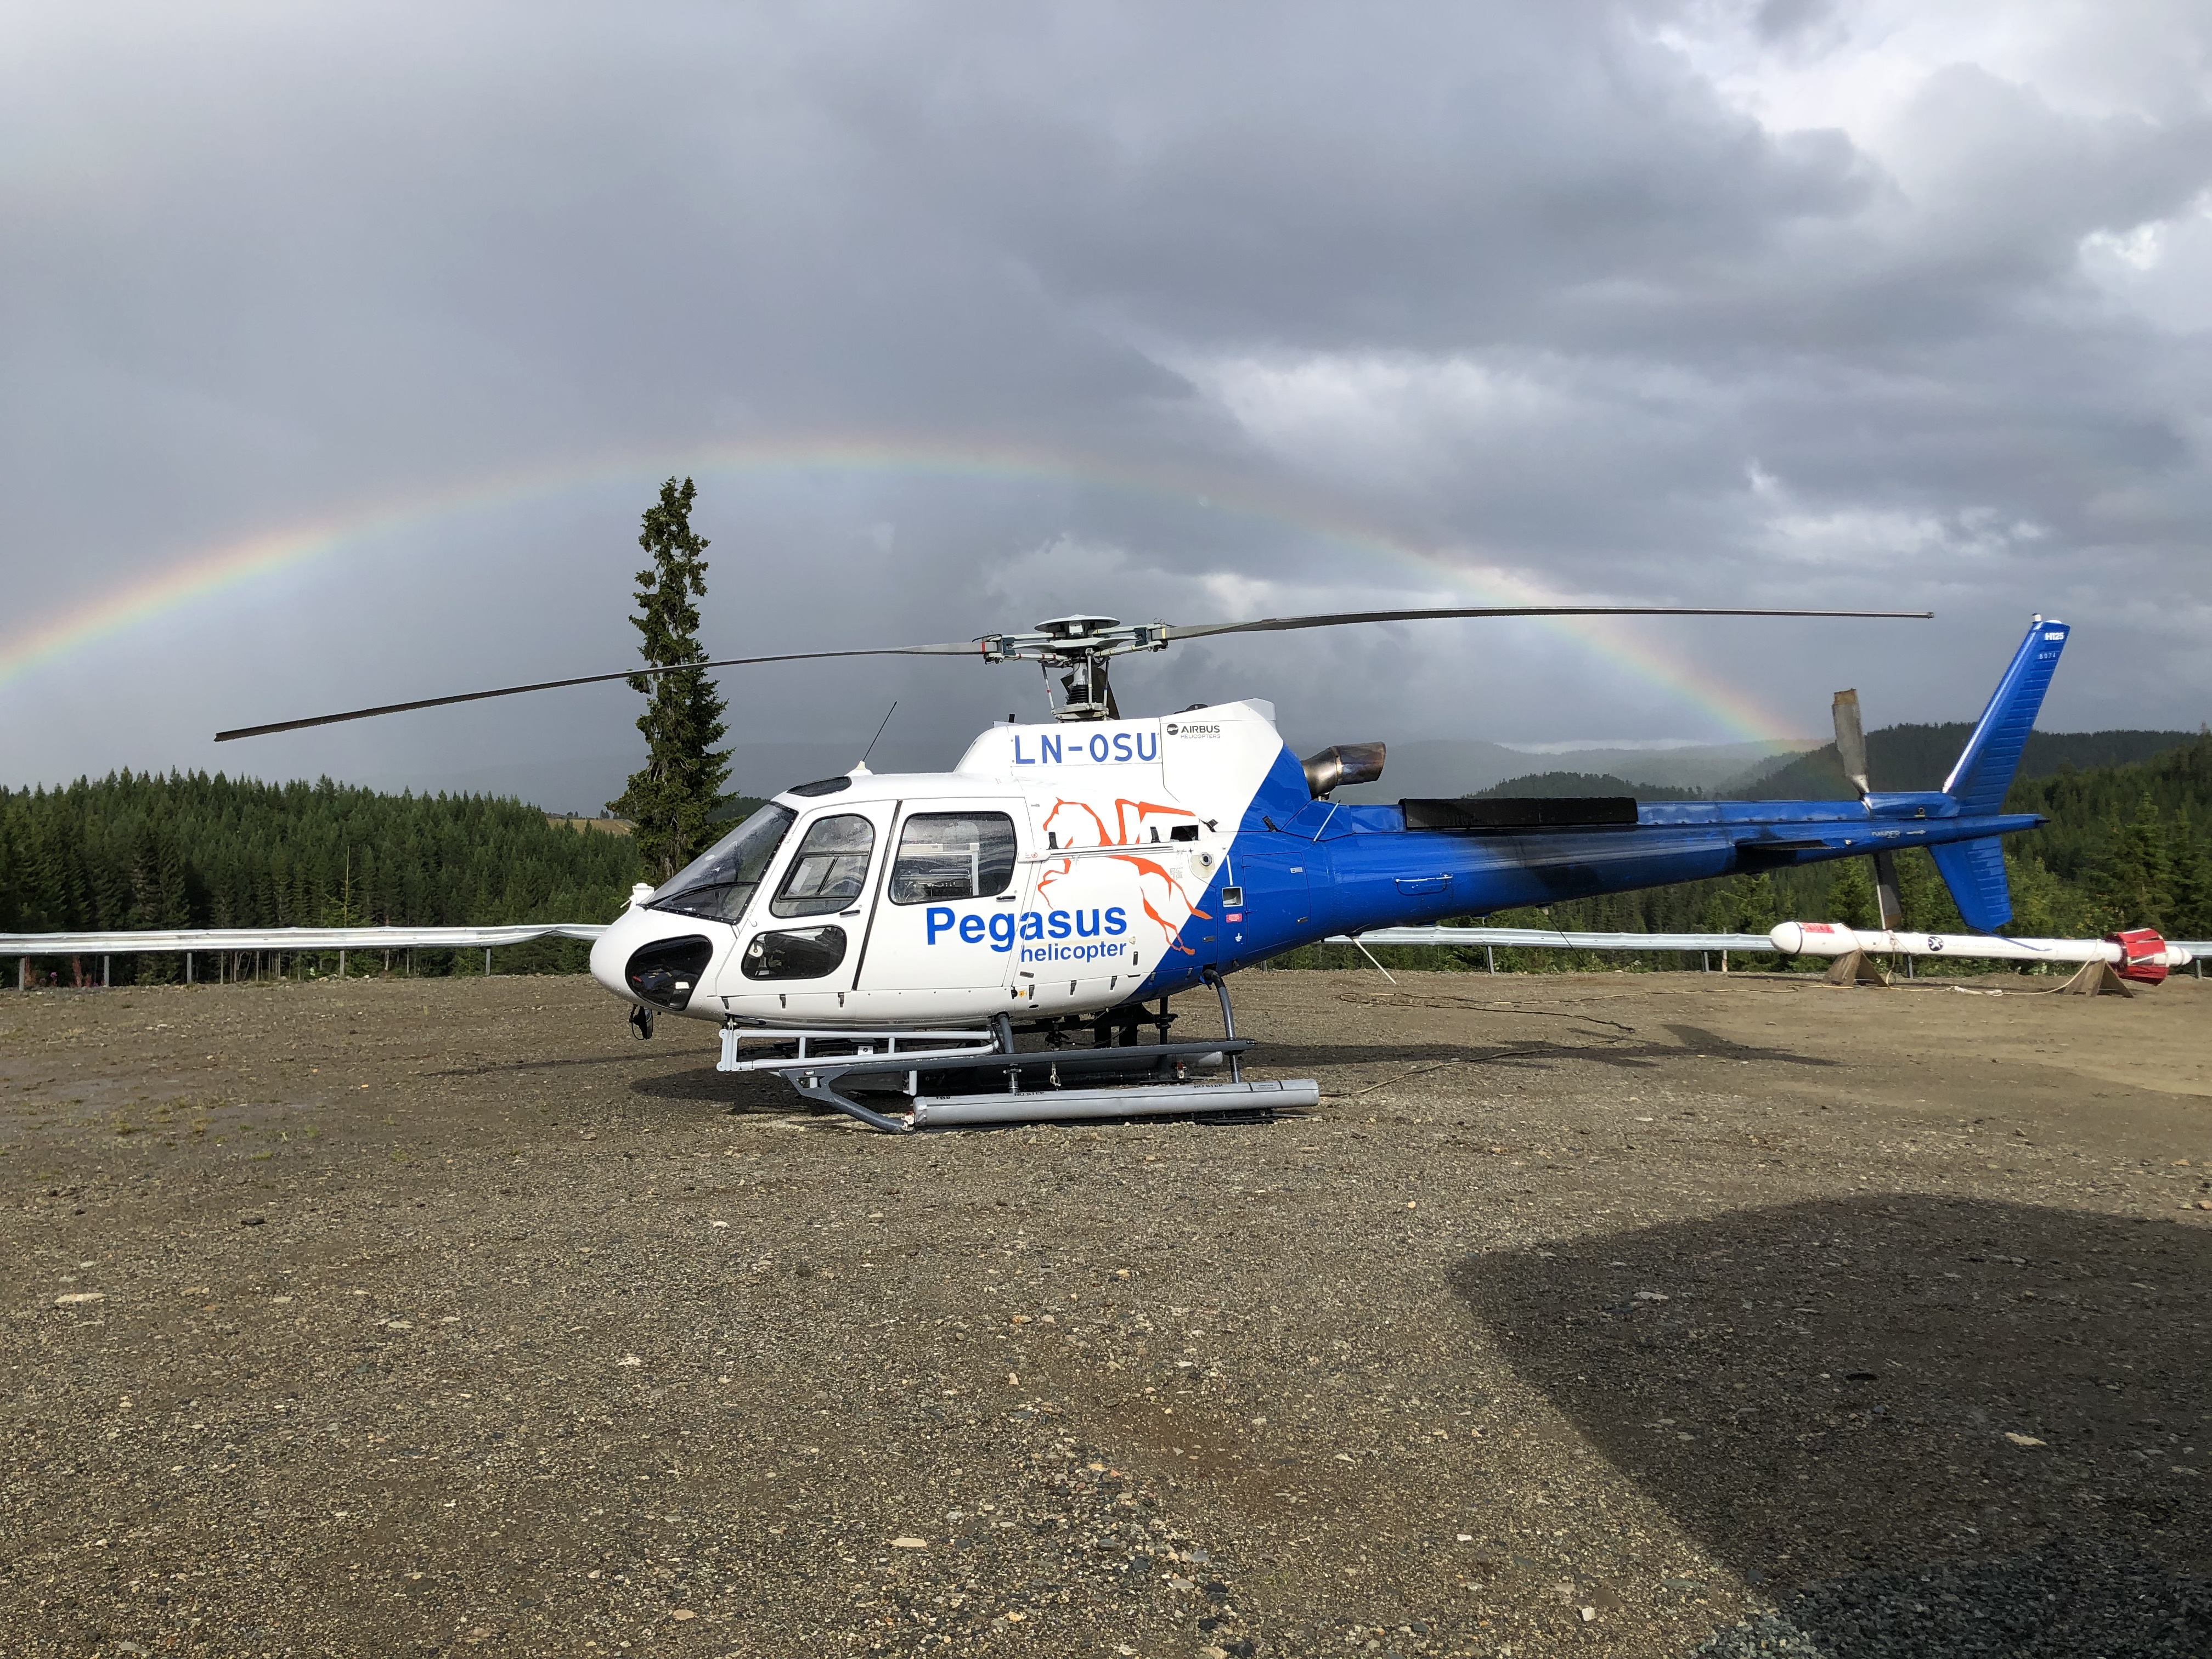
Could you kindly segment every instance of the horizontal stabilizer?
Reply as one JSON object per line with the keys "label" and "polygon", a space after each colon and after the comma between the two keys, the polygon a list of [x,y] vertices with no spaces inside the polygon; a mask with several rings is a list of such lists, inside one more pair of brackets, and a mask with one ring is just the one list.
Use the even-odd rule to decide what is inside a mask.
{"label": "horizontal stabilizer", "polygon": [[1490,832],[1632,827],[1638,822],[1638,802],[1631,797],[1562,798],[1408,799],[1401,802],[1407,830],[1473,830]]}
{"label": "horizontal stabilizer", "polygon": [[1991,933],[2011,920],[2012,914],[2001,839],[1996,836],[1938,845],[1929,849],[1966,925],[1978,933]]}

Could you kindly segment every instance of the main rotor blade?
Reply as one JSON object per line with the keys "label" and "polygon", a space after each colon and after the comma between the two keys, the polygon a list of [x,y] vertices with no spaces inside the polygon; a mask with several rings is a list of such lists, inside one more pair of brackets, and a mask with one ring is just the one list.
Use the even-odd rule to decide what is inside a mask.
{"label": "main rotor blade", "polygon": [[1832,714],[1836,744],[1843,771],[1863,800],[1871,793],[1867,746],[1863,729],[1861,710],[1856,690],[1845,690],[1833,694]]}
{"label": "main rotor blade", "polygon": [[1927,619],[1933,612],[1908,612],[1685,607],[1565,605],[1420,609],[1326,614],[1264,619],[1239,623],[1170,626],[1166,635],[1170,640],[1241,633],[1273,632],[1356,623],[1450,618],[1574,616],[1687,616]]}
{"label": "main rotor blade", "polygon": [[969,642],[775,654],[640,668],[395,703],[319,716],[219,732],[214,740],[220,742],[383,715],[564,687],[666,674],[692,668],[706,669],[764,663],[895,654],[923,655],[979,655],[979,645]]}

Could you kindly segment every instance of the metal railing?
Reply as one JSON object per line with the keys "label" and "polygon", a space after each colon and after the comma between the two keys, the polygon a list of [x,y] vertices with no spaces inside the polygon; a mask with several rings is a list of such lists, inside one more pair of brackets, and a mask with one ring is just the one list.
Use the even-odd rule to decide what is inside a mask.
{"label": "metal railing", "polygon": [[[1757,953],[1786,957],[1768,934],[1711,933],[1608,933],[1549,929],[1424,927],[1376,929],[1357,935],[1334,935],[1323,943],[1361,948],[1370,945],[1482,947],[1489,971],[1496,972],[1495,951],[1501,948],[1541,948],[1598,951],[1698,953],[1707,967],[1717,954],[1725,969],[1730,953]],[[2203,978],[2205,959],[2212,956],[2212,941],[2168,940],[2168,945],[2189,953],[2195,978]],[[1976,959],[1972,950],[1955,945],[1947,953],[1958,959]]]}
{"label": "metal railing", "polygon": [[[551,938],[593,942],[607,930],[603,923],[532,923],[486,927],[215,929],[0,934],[0,958],[18,958],[17,988],[25,988],[33,960],[144,954],[184,954],[189,981],[194,956],[264,952],[302,955],[421,949],[482,949],[489,974],[491,949]],[[1483,947],[1493,969],[1499,948],[1568,949],[1595,951],[1780,954],[1768,935],[1737,933],[1628,933],[1522,928],[1427,927],[1376,929],[1358,935],[1333,935],[1325,943],[1343,945]],[[2170,941],[2191,953],[2197,977],[2212,950],[2212,941]]]}
{"label": "metal railing", "polygon": [[0,934],[0,957],[28,954],[41,957],[76,955],[254,951],[320,951],[411,948],[464,948],[513,945],[551,936],[593,942],[606,931],[605,925],[554,923],[469,927],[323,928],[210,929]]}
{"label": "metal railing", "polygon": [[482,949],[486,975],[490,974],[492,949],[551,937],[592,942],[606,931],[605,924],[536,923],[479,927],[386,927],[356,928],[240,928],[0,934],[0,957],[17,957],[17,989],[28,988],[29,964],[34,960],[97,957],[101,961],[101,984],[108,983],[113,956],[183,954],[186,982],[193,981],[195,958],[206,954],[222,959],[249,953],[274,953],[283,956],[337,954],[341,975],[349,953],[422,949]]}
{"label": "metal railing", "polygon": [[1426,927],[1376,929],[1357,935],[1334,935],[1324,943],[1399,945],[1431,945],[1550,948],[1601,951],[1776,951],[1766,934],[1711,933],[1616,933],[1517,928]]}

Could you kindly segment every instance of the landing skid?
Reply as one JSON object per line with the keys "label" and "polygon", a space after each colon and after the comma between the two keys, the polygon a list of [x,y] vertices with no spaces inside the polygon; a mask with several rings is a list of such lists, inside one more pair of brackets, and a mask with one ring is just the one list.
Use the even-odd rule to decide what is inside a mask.
{"label": "landing skid", "polygon": [[[1208,1121],[1254,1121],[1319,1104],[1318,1084],[1310,1079],[1255,1081],[1242,1077],[1241,1058],[1254,1044],[1233,1035],[1221,1041],[1014,1051],[1012,1025],[1001,1018],[988,1031],[782,1030],[726,1026],[719,1071],[776,1073],[801,1096],[882,1132],[900,1133],[957,1126],[1162,1115],[1194,1116]],[[1228,1079],[1194,1079],[1192,1073],[1225,1068]],[[772,1052],[742,1052],[748,1041],[769,1046]],[[903,1096],[903,1109],[879,1109]]]}

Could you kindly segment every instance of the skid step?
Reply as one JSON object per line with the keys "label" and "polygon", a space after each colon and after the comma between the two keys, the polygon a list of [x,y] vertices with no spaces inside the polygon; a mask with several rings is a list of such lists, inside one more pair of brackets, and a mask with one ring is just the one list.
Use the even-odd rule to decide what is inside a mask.
{"label": "skid step", "polygon": [[[907,1133],[927,1127],[1144,1115],[1262,1112],[1312,1106],[1318,1102],[1318,1085],[1309,1080],[1251,1082],[1241,1078],[1237,1062],[1252,1044],[1247,1038],[1170,1044],[979,1054],[945,1051],[764,1056],[750,1065],[778,1072],[801,1096],[884,1132]],[[1226,1068],[1226,1079],[1194,1080],[1191,1073]]]}
{"label": "skid step", "polygon": [[962,1125],[1098,1118],[1169,1114],[1245,1113],[1315,1107],[1320,1099],[1317,1082],[1309,1079],[1139,1085],[1119,1088],[1064,1089],[915,1098],[908,1121],[914,1130]]}

